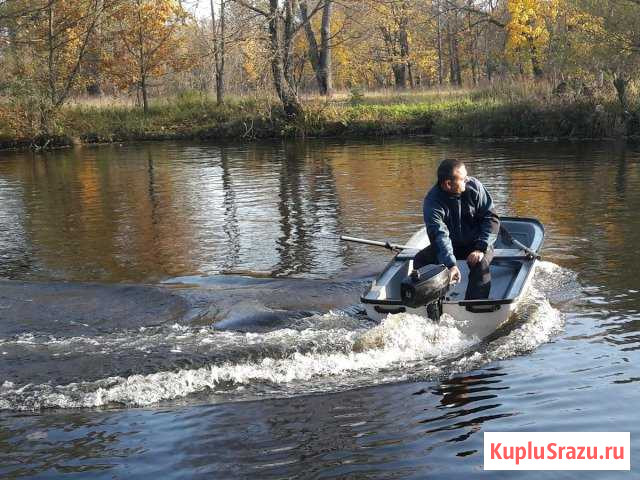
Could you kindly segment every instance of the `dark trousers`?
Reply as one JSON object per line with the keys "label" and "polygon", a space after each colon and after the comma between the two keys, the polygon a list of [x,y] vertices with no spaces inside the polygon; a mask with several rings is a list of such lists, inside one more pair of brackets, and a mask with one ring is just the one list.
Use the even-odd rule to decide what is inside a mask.
{"label": "dark trousers", "polygon": [[[465,296],[465,300],[483,299],[487,299],[489,296],[491,285],[490,265],[494,255],[493,247],[489,247],[481,262],[478,262],[474,267],[470,269],[468,284]],[[414,258],[414,270],[426,265],[438,263],[434,247],[430,245],[416,254]],[[454,254],[457,260],[466,260],[467,256],[473,251],[473,247],[454,247]]]}

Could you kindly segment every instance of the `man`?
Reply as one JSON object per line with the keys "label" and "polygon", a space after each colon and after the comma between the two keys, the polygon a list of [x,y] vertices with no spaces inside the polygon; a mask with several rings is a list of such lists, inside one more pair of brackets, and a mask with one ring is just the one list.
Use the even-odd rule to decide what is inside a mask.
{"label": "man", "polygon": [[433,263],[443,264],[449,268],[452,282],[460,282],[461,274],[455,259],[466,259],[470,272],[465,299],[485,299],[489,297],[491,279],[489,266],[493,258],[493,248],[500,226],[499,218],[495,212],[491,197],[485,188],[477,179],[467,176],[467,171],[463,162],[455,159],[445,159],[439,166],[437,184],[430,189],[423,202],[423,214],[430,245],[418,253],[414,259],[414,269]]}

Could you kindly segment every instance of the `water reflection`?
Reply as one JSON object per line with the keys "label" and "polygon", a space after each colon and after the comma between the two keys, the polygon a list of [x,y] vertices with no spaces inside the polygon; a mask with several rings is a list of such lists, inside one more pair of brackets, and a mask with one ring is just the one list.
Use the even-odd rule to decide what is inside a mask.
{"label": "water reflection", "polygon": [[433,144],[426,140],[379,143],[306,142],[226,146],[159,144],[89,148],[41,154],[4,153],[0,165],[1,224],[3,228],[0,268],[10,278],[122,281],[152,281],[174,276],[238,271],[259,274],[328,276],[368,260],[373,251],[365,247],[341,245],[336,237],[342,233],[402,241],[421,223],[421,203],[425,190],[433,183],[436,164],[447,155],[466,158],[472,174],[482,179],[492,193],[500,213],[539,217],[548,230],[547,256],[594,278],[604,274],[621,282],[624,269],[640,270],[638,256],[620,254],[639,234],[635,214],[640,205],[640,170],[637,152],[611,144],[575,145],[498,145],[486,146]]}

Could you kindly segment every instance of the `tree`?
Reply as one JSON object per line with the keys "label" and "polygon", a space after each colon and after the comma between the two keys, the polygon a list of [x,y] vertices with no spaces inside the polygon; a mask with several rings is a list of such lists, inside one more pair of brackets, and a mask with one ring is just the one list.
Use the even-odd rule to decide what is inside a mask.
{"label": "tree", "polygon": [[318,0],[312,9],[308,13],[305,20],[301,21],[297,18],[298,0],[269,0],[265,7],[262,2],[251,2],[247,0],[233,0],[238,4],[262,16],[266,21],[268,29],[268,41],[271,60],[271,70],[274,87],[281,102],[286,116],[291,119],[295,118],[303,111],[299,99],[294,75],[293,48],[295,38],[300,31],[324,5],[324,0]]}
{"label": "tree", "polygon": [[409,30],[411,18],[416,13],[414,8],[415,4],[409,0],[368,0],[374,15],[376,28],[380,34],[384,46],[385,60],[390,66],[393,73],[395,86],[399,89],[405,89],[408,81],[411,87],[413,83],[411,65],[409,58],[410,54],[410,37]]}
{"label": "tree", "polygon": [[557,0],[508,0],[507,4],[510,18],[506,26],[508,36],[506,50],[515,57],[529,58],[534,76],[541,77],[544,73],[543,69],[544,55],[547,49],[550,37],[549,24],[554,22],[558,14]]}
{"label": "tree", "polygon": [[441,4],[440,0],[435,0],[434,9],[435,7],[436,29],[437,40],[436,44],[437,46],[438,62],[438,81],[439,85],[443,85],[443,58],[442,37]]}
{"label": "tree", "polygon": [[311,63],[317,80],[319,90],[322,95],[330,95],[332,88],[331,55],[331,47],[330,43],[331,29],[331,19],[333,8],[333,0],[324,0],[322,8],[322,16],[320,32],[320,45],[319,47],[311,24],[309,20],[307,1],[303,0],[300,4],[301,18],[305,26],[305,32],[307,39]]}
{"label": "tree", "polygon": [[184,38],[182,34],[182,28],[188,15],[176,0],[123,0],[113,14],[113,21],[111,25],[109,49],[105,61],[107,71],[116,81],[121,88],[135,86],[142,97],[142,104],[145,115],[148,111],[148,90],[152,79],[164,75],[170,70],[179,71],[189,67],[193,59],[184,49]]}
{"label": "tree", "polygon": [[610,76],[623,112],[626,117],[629,109],[628,88],[629,84],[637,75],[640,68],[640,0],[576,0],[577,9],[570,24],[574,41],[576,48],[582,50],[583,55],[581,59],[582,65],[589,67],[593,70],[602,70]]}
{"label": "tree", "polygon": [[218,104],[222,104],[224,95],[224,73],[226,48],[226,24],[225,5],[227,0],[220,0],[219,7],[219,15],[217,21],[216,18],[214,0],[210,0],[212,31],[216,91],[216,99]]}
{"label": "tree", "polygon": [[40,114],[40,128],[47,132],[56,114],[72,94],[81,90],[88,80],[83,70],[90,42],[100,21],[110,14],[118,0],[42,0],[34,2],[16,0],[4,2],[0,7],[9,35],[12,61],[8,65],[8,76],[13,78],[10,88],[15,98],[23,98],[27,103],[36,104]]}
{"label": "tree", "polygon": [[[490,81],[499,63],[505,63],[505,31],[508,19],[507,3],[511,0],[434,0],[439,7],[436,11],[439,17],[437,24],[438,37],[446,36],[446,51],[443,45],[439,56],[448,55],[450,84],[462,85],[463,70],[470,70],[471,77],[474,85],[479,82],[483,74]],[[479,68],[484,62],[484,69]]]}

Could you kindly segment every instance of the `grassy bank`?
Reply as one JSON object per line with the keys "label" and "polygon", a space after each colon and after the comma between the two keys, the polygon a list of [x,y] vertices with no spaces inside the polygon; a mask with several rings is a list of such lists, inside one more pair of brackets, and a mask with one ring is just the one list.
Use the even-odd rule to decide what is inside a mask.
{"label": "grassy bank", "polygon": [[194,93],[153,103],[147,116],[134,106],[111,103],[96,105],[80,102],[65,108],[57,117],[48,135],[41,135],[26,121],[0,122],[0,148],[58,146],[82,143],[94,143],[168,139],[240,139],[314,137],[361,137],[416,134],[430,134],[446,137],[489,138],[593,138],[616,137],[640,134],[637,111],[622,113],[617,100],[612,96],[587,96],[569,93],[554,95],[548,87],[533,84],[484,89],[397,93],[345,93],[336,95],[329,101],[312,97],[304,99],[305,112],[294,122],[286,122],[278,105],[274,100],[241,98],[231,99],[223,106],[217,106],[212,98]]}

